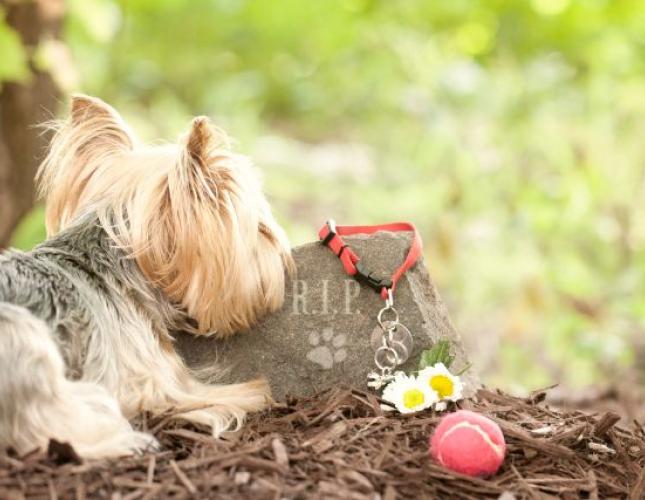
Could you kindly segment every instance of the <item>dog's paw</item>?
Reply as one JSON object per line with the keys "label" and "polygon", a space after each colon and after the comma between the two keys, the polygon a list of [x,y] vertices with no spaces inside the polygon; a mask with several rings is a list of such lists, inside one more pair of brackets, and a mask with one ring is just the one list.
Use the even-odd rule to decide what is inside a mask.
{"label": "dog's paw", "polygon": [[116,458],[119,457],[141,455],[150,452],[158,451],[161,448],[159,443],[152,434],[130,430],[118,432],[111,436],[91,442],[72,442],[74,447],[82,457],[92,459]]}
{"label": "dog's paw", "polygon": [[307,354],[307,359],[315,363],[325,370],[333,369],[334,364],[343,363],[347,357],[347,352],[345,348],[346,340],[346,335],[341,333],[335,334],[332,328],[325,328],[321,334],[314,332],[310,333],[309,338],[309,344],[313,347]]}
{"label": "dog's paw", "polygon": [[254,412],[263,410],[269,406],[271,401],[271,390],[268,382],[265,378],[261,378],[236,385],[237,389],[237,394],[240,398],[239,402],[239,406],[247,412]]}
{"label": "dog's paw", "polygon": [[128,447],[133,455],[139,455],[160,450],[161,446],[157,439],[153,435],[143,432],[133,431],[128,439],[129,443]]}
{"label": "dog's paw", "polygon": [[105,442],[105,448],[101,454],[112,457],[119,456],[134,456],[157,451],[161,448],[160,444],[153,435],[148,433],[131,430],[115,436],[113,442]]}

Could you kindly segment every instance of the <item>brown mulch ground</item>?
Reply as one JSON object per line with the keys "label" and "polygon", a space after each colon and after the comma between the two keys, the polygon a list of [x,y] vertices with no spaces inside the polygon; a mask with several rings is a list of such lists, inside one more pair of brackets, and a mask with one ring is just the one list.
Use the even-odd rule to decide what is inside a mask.
{"label": "brown mulch ground", "polygon": [[523,399],[483,389],[476,399],[460,404],[489,416],[502,426],[508,445],[508,454],[501,470],[491,479],[467,478],[444,470],[428,458],[428,438],[439,417],[429,412],[411,416],[384,415],[375,396],[362,391],[335,388],[314,398],[292,400],[250,420],[243,430],[228,440],[216,440],[194,428],[160,420],[147,422],[147,427],[161,440],[166,451],[108,462],[74,463],[73,451],[63,445],[52,444],[49,455],[37,454],[21,457],[0,454],[0,498],[96,498],[129,499],[170,497],[185,498],[366,498],[390,500],[397,498],[500,498],[507,500],[515,498],[620,498],[645,499],[645,428],[636,422],[631,431],[617,425],[618,416],[611,412],[599,415],[574,411],[559,412],[543,404],[544,391]]}

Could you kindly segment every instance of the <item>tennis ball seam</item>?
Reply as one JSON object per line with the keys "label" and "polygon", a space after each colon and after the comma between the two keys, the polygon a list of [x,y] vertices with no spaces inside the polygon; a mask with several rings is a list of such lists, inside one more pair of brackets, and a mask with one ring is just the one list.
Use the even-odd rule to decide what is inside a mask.
{"label": "tennis ball seam", "polygon": [[503,447],[493,442],[488,434],[480,426],[472,424],[469,422],[463,421],[454,425],[441,436],[438,446],[438,455],[437,457],[442,464],[444,463],[441,450],[444,440],[454,432],[463,428],[468,428],[473,430],[480,435],[487,445],[489,445],[496,455],[501,459],[503,459],[504,455]]}

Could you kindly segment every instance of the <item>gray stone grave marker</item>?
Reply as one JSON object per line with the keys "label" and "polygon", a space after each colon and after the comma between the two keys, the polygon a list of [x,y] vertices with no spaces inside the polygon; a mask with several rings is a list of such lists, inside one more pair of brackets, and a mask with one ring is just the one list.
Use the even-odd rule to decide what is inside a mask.
{"label": "gray stone grave marker", "polygon": [[[239,382],[263,376],[269,379],[275,400],[282,400],[286,394],[310,395],[320,390],[340,384],[365,388],[368,373],[374,370],[374,353],[369,339],[377,327],[376,316],[385,303],[375,291],[357,282],[346,274],[338,258],[327,248],[316,242],[296,247],[293,252],[298,274],[288,281],[284,306],[277,313],[265,318],[251,331],[241,332],[225,340],[177,334],[177,347],[190,366],[197,367],[217,362],[226,370],[221,382]],[[453,341],[456,358],[453,366],[457,371],[467,365],[466,353],[421,259],[399,283],[394,300],[402,323],[408,327],[414,339],[413,349],[407,362],[400,367],[404,370],[416,370],[421,351],[430,348],[437,339],[446,338]],[[359,235],[345,238],[369,269],[387,277],[403,261],[409,248],[409,236],[380,231],[372,236]],[[465,376],[469,389],[475,388],[476,378],[471,368]]]}

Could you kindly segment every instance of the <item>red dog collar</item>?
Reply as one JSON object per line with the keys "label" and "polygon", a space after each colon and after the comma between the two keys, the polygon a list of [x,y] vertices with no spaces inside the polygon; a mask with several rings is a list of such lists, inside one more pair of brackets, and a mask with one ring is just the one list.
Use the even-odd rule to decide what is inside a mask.
{"label": "red dog collar", "polygon": [[[330,248],[335,255],[339,257],[347,274],[354,277],[360,282],[369,286],[379,293],[383,299],[387,301],[390,293],[393,293],[399,280],[412,265],[418,260],[422,253],[422,243],[420,235],[413,224],[401,222],[369,226],[337,226],[331,218],[319,231],[319,237],[322,244]],[[382,278],[367,270],[360,264],[360,259],[348,245],[344,243],[341,237],[356,234],[373,234],[379,231],[405,232],[413,232],[413,236],[410,249],[403,263],[394,272],[390,278]]]}

